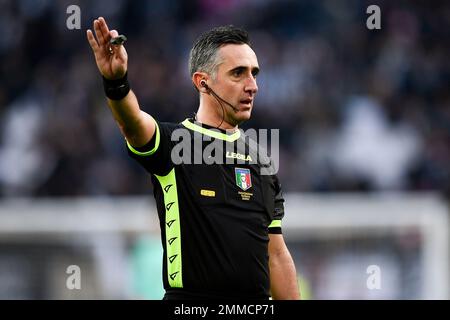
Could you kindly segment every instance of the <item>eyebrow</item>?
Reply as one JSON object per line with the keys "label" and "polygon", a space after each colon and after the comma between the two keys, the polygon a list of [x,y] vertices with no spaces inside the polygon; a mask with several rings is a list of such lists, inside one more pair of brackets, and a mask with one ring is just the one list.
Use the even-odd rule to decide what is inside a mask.
{"label": "eyebrow", "polygon": [[[237,67],[236,67],[230,70],[229,73],[233,73],[235,71],[243,71],[249,68],[245,66],[239,66]],[[258,74],[260,70],[259,67],[253,67],[252,70],[252,74],[256,75],[257,74]]]}

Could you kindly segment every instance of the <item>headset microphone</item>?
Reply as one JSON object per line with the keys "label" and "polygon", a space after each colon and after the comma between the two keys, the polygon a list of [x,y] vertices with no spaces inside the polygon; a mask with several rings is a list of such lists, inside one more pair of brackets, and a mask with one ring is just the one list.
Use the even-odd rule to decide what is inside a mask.
{"label": "headset microphone", "polygon": [[220,101],[224,102],[225,103],[229,106],[236,112],[237,112],[240,110],[225,100],[223,99],[214,92],[207,84],[205,80],[201,80],[200,83],[201,86],[207,89],[207,91],[211,93],[219,102],[220,105]]}

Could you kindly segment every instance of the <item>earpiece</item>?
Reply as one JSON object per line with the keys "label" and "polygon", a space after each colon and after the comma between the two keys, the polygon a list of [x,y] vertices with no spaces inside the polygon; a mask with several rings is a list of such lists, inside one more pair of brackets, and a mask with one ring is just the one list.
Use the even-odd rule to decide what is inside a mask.
{"label": "earpiece", "polygon": [[219,102],[222,101],[232,108],[235,112],[238,112],[240,110],[216,94],[207,84],[205,79],[202,79],[200,82],[200,86],[206,89],[206,92],[213,95],[222,107],[223,108],[222,104]]}

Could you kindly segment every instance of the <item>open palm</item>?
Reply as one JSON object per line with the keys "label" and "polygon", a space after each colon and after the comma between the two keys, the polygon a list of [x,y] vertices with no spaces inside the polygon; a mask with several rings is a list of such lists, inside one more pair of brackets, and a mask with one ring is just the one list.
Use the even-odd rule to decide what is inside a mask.
{"label": "open palm", "polygon": [[117,79],[123,77],[127,71],[127,62],[128,58],[127,53],[123,45],[114,45],[110,44],[110,39],[118,36],[118,33],[115,29],[110,31],[103,17],[94,20],[95,39],[91,30],[87,30],[87,38],[95,56],[97,66],[101,74],[108,79]]}

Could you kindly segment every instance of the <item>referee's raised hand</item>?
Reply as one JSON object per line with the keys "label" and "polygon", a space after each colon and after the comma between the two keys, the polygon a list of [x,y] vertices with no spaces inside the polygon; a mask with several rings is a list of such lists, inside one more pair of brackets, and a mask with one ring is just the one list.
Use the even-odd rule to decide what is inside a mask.
{"label": "referee's raised hand", "polygon": [[95,37],[90,29],[87,30],[87,38],[95,56],[97,66],[101,74],[109,80],[122,78],[127,73],[127,62],[128,58],[127,53],[123,45],[116,45],[110,44],[110,39],[118,36],[118,32],[115,30],[109,30],[105,20],[102,16],[97,19],[95,19],[93,24],[95,33]]}

